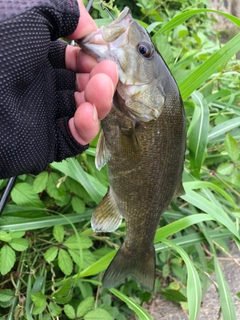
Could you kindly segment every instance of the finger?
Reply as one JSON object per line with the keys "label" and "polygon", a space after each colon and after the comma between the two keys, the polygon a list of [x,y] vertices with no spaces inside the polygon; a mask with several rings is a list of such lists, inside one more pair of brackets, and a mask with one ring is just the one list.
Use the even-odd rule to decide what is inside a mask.
{"label": "finger", "polygon": [[77,108],[82,104],[85,102],[86,102],[84,90],[83,92],[77,92],[77,90],[74,94],[76,107]]}
{"label": "finger", "polygon": [[89,79],[98,73],[104,73],[108,75],[111,79],[115,89],[118,81],[118,70],[116,65],[114,61],[108,60],[104,60],[96,65],[92,70],[90,73],[82,73],[76,75],[76,87],[79,92],[84,91],[88,83]]}
{"label": "finger", "polygon": [[52,157],[50,162],[55,161],[61,161],[66,158],[74,156],[81,153],[87,149],[89,145],[83,144],[79,144],[73,136],[70,130],[69,125],[69,117],[66,117],[58,119],[55,122],[56,142],[54,146],[54,152],[53,157]]}
{"label": "finger", "polygon": [[84,102],[76,111],[74,117],[69,120],[69,128],[72,135],[76,141],[82,145],[86,145],[88,143],[93,140],[98,133],[100,128],[100,124],[98,118],[96,107],[91,104],[87,102]]}
{"label": "finger", "polygon": [[96,30],[97,28],[97,26],[94,21],[89,14],[83,4],[81,0],[78,0],[78,3],[80,11],[80,17],[78,25],[74,32],[66,38],[73,40],[76,39],[79,39]]}
{"label": "finger", "polygon": [[65,58],[66,68],[73,71],[77,72],[82,73],[86,72],[89,73],[97,63],[97,60],[80,49],[80,48],[68,45],[65,52]]}
{"label": "finger", "polygon": [[90,78],[98,73],[103,73],[107,75],[111,78],[112,81],[114,86],[114,90],[115,90],[118,82],[118,70],[117,66],[115,62],[111,60],[104,60],[100,62],[91,70],[90,74]]}
{"label": "finger", "polygon": [[100,120],[104,118],[109,112],[111,108],[112,104],[113,97],[115,89],[112,81],[110,77],[107,75],[103,73],[99,73],[95,75],[89,80],[89,81],[85,89],[85,100],[96,106],[98,114],[98,117]]}
{"label": "finger", "polygon": [[76,74],[76,89],[79,93],[80,92],[84,91],[89,81],[89,73],[84,73],[80,74]]}

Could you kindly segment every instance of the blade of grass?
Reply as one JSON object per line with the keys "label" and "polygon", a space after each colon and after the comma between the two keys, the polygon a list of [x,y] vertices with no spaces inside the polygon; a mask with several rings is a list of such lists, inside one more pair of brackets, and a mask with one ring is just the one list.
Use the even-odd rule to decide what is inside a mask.
{"label": "blade of grass", "polygon": [[153,320],[153,318],[149,315],[147,311],[134,301],[130,298],[125,295],[125,294],[121,292],[116,289],[110,289],[109,291],[121,300],[127,304],[129,308],[133,310],[139,318],[141,320]]}
{"label": "blade of grass", "polygon": [[[186,247],[190,246],[204,242],[208,242],[207,241],[203,234],[199,233],[194,233],[194,234],[183,236],[172,240],[175,244],[180,246],[182,247]],[[217,241],[218,240],[222,240],[231,238],[231,233],[229,230],[225,229],[223,230],[214,230],[208,231],[209,237],[213,240]],[[162,243],[155,245],[155,249],[156,253],[158,253],[164,251],[168,249],[168,246]]]}
{"label": "blade of grass", "polygon": [[91,217],[92,213],[92,209],[90,211],[80,215],[81,214],[66,214],[63,219],[63,217],[55,216],[43,217],[31,219],[20,218],[8,219],[1,219],[0,222],[0,231],[6,230],[15,231],[25,231],[44,228],[51,227],[58,224],[64,225],[69,224],[68,219],[73,223],[78,223],[84,221],[89,221]]}
{"label": "blade of grass", "polygon": [[195,105],[195,111],[192,119],[196,118],[196,112],[197,114],[198,120],[196,121],[193,120],[195,123],[194,127],[193,127],[188,130],[192,133],[188,133],[189,143],[188,143],[190,155],[190,167],[195,171],[196,175],[200,178],[200,170],[204,159],[206,146],[208,141],[209,121],[209,110],[208,105],[202,94],[200,92],[194,91],[192,94],[192,98]]}
{"label": "blade of grass", "polygon": [[192,181],[183,183],[183,186],[190,190],[195,189],[199,189],[206,188],[212,190],[214,190],[220,194],[231,204],[233,208],[236,208],[236,205],[233,199],[222,189],[213,183],[206,181],[199,181],[195,180],[197,181]]}
{"label": "blade of grass", "polygon": [[190,72],[187,77],[178,84],[180,89],[181,94],[184,101],[194,90],[195,90],[201,86],[207,79],[221,67],[228,62],[230,58],[240,50],[240,34],[238,34],[220,49],[217,51],[207,60],[197,68]]}
{"label": "blade of grass", "polygon": [[187,268],[187,274],[188,278],[187,281],[187,296],[189,312],[189,320],[193,320],[197,319],[197,316],[199,312],[202,298],[201,284],[200,281],[198,274],[192,262],[185,251],[179,246],[178,246],[171,241],[167,240],[164,240],[163,243],[174,249],[181,256],[185,263]]}
{"label": "blade of grass", "polygon": [[83,270],[78,274],[73,276],[73,277],[71,278],[76,279],[80,277],[86,277],[88,276],[97,274],[101,272],[106,269],[111,261],[115,255],[117,251],[118,250],[113,250],[113,251],[109,253],[104,256],[87,268]]}
{"label": "blade of grass", "polygon": [[225,121],[222,123],[214,127],[210,132],[208,136],[209,142],[217,141],[216,140],[216,138],[237,127],[239,127],[240,121],[240,117],[238,117]]}
{"label": "blade of grass", "polygon": [[229,217],[222,208],[211,202],[196,192],[185,188],[186,194],[180,197],[183,199],[194,206],[213,217],[219,223],[227,228],[231,231],[232,235],[235,235],[237,239],[240,239],[240,236],[236,227],[232,220]]}
{"label": "blade of grass", "polygon": [[97,204],[99,203],[105,194],[107,190],[107,189],[100,181],[83,170],[83,169],[77,160],[73,158],[69,158],[68,160],[63,161],[60,163],[52,163],[51,166],[52,167],[64,173],[64,174],[69,176],[80,183],[85,189],[91,197],[95,202]]}
{"label": "blade of grass", "polygon": [[222,314],[224,320],[237,320],[233,301],[229,287],[219,263],[214,245],[211,237],[209,237],[208,231],[205,226],[201,223],[199,223],[200,230],[201,230],[208,242],[212,251],[214,259],[214,264],[216,276],[216,280],[218,285],[218,292],[220,300]]}
{"label": "blade of grass", "polygon": [[201,8],[203,9],[192,9],[189,11],[181,13],[172,18],[171,20],[164,25],[163,25],[161,29],[157,31],[153,37],[154,39],[157,35],[171,30],[187,20],[193,16],[200,13],[207,12],[211,12],[219,14],[224,16],[228,19],[234,23],[239,27],[240,27],[240,19],[234,16],[227,13],[216,10],[211,9],[207,9]]}
{"label": "blade of grass", "polygon": [[187,217],[181,219],[163,227],[157,230],[156,235],[155,233],[154,243],[156,243],[165,239],[171,235],[172,235],[190,226],[199,222],[211,220],[213,220],[214,219],[210,216],[206,214],[194,214],[196,215],[191,215]]}
{"label": "blade of grass", "polygon": [[[107,254],[87,268],[82,271],[81,271],[79,275],[74,275],[73,278],[74,279],[81,277],[85,277],[94,275],[105,270],[108,266],[115,255],[117,251],[118,250],[113,250],[113,251]],[[176,245],[183,246],[191,246],[206,241],[205,237],[201,234],[199,233],[196,233],[189,235],[176,238],[176,239],[172,240]],[[225,229],[221,230],[215,230],[209,231],[209,236],[214,240],[225,239],[230,238],[232,234],[229,230]],[[162,243],[160,244],[156,244],[155,247],[156,253],[166,250],[168,246]],[[159,232],[164,228],[161,228],[157,230]]]}

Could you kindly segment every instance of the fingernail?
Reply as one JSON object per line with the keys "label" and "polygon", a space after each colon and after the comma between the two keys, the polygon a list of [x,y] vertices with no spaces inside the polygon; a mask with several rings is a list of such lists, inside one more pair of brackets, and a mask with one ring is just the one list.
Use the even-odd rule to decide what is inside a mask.
{"label": "fingernail", "polygon": [[94,122],[98,122],[98,113],[96,108],[94,104],[93,105],[93,120]]}

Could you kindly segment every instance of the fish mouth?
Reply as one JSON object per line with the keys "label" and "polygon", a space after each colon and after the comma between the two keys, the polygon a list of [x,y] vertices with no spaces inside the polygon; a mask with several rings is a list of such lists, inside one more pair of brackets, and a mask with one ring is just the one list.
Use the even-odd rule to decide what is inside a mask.
{"label": "fish mouth", "polygon": [[99,61],[104,59],[104,54],[108,51],[119,46],[120,42],[122,46],[127,43],[127,31],[133,21],[129,7],[125,7],[118,17],[118,18],[108,25],[102,27],[93,32],[86,36],[81,39],[76,40],[76,43],[87,53],[94,57]]}

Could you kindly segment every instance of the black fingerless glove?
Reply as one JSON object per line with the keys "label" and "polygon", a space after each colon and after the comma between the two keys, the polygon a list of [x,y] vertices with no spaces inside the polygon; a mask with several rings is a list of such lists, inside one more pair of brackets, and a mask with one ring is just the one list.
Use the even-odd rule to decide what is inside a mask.
{"label": "black fingerless glove", "polygon": [[63,159],[83,152],[88,147],[79,145],[73,138],[68,127],[68,120],[75,114],[75,102],[74,97],[76,74],[65,69],[65,55],[66,43],[56,39],[69,35],[76,29],[79,18],[79,8],[76,0],[9,0],[0,2],[0,178],[5,178],[25,173],[31,173],[36,174],[42,171],[51,161],[59,161]]}

